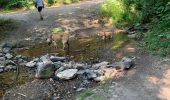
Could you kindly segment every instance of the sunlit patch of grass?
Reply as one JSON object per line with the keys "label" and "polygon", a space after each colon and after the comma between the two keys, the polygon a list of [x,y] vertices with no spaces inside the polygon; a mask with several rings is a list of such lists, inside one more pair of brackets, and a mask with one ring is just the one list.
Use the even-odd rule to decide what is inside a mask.
{"label": "sunlit patch of grass", "polygon": [[79,100],[84,100],[88,97],[92,96],[94,93],[93,94],[92,90],[88,89],[79,94],[78,98],[76,99]]}
{"label": "sunlit patch of grass", "polygon": [[58,34],[67,33],[69,31],[62,28],[58,27],[59,28],[53,28],[52,30],[52,34]]}
{"label": "sunlit patch of grass", "polygon": [[113,24],[124,25],[126,25],[134,23],[139,21],[140,19],[139,13],[138,13],[136,9],[136,5],[134,5],[126,6],[126,5],[123,0],[107,0],[103,3],[105,4],[102,4],[100,8],[101,14],[103,16],[108,17],[113,19]]}
{"label": "sunlit patch of grass", "polygon": [[112,46],[112,49],[115,50],[121,48],[123,43],[125,42],[123,41],[117,41],[117,43],[114,43],[116,44]]}

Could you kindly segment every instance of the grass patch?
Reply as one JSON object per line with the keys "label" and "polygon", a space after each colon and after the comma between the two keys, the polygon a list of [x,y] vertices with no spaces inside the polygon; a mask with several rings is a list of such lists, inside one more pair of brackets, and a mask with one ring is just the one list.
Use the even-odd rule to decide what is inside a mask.
{"label": "grass patch", "polygon": [[113,24],[117,24],[123,26],[121,25],[126,25],[138,22],[140,19],[139,13],[136,11],[135,6],[136,5],[130,5],[130,7],[127,7],[123,0],[106,0],[104,4],[100,7],[100,11],[102,16],[106,16],[112,18]]}
{"label": "grass patch", "polygon": [[59,27],[57,28],[53,28],[52,30],[52,34],[57,34],[68,33],[69,31]]}
{"label": "grass patch", "polygon": [[91,89],[88,89],[79,94],[78,99],[79,100],[84,100],[88,97],[92,96],[94,94]]}

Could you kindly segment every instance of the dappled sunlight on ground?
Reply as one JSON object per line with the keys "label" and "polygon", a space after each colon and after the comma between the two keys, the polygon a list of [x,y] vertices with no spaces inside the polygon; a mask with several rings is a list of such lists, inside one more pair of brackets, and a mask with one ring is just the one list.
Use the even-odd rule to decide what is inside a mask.
{"label": "dappled sunlight on ground", "polygon": [[170,69],[169,69],[165,71],[163,75],[163,78],[161,79],[161,83],[158,96],[161,98],[159,99],[169,100],[170,98]]}

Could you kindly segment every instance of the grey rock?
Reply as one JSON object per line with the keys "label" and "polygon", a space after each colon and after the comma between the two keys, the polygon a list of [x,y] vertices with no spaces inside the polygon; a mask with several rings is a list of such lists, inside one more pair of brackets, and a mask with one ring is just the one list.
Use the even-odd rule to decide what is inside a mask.
{"label": "grey rock", "polygon": [[8,65],[4,68],[6,68],[6,70],[16,70],[18,68],[16,66],[12,65]]}
{"label": "grey rock", "polygon": [[0,57],[0,62],[5,62],[6,58],[4,57]]}
{"label": "grey rock", "polygon": [[4,72],[4,66],[0,66],[0,73]]}
{"label": "grey rock", "polygon": [[90,80],[96,78],[97,77],[97,73],[93,72],[95,71],[93,70],[86,69],[85,72],[85,74],[86,78]]}
{"label": "grey rock", "polygon": [[4,43],[3,45],[2,43],[2,48],[6,48],[7,47],[12,49],[13,48],[13,44],[9,43]]}
{"label": "grey rock", "polygon": [[11,48],[7,47],[3,48],[2,47],[2,52],[5,53],[9,53],[11,50]]}
{"label": "grey rock", "polygon": [[86,71],[84,70],[80,70],[76,73],[79,75],[83,75]]}
{"label": "grey rock", "polygon": [[[0,53],[2,53],[2,48],[0,48]],[[1,46],[0,45],[0,47],[1,47]]]}
{"label": "grey rock", "polygon": [[86,89],[87,88],[79,88],[75,91],[80,92]]}
{"label": "grey rock", "polygon": [[36,62],[32,61],[29,62],[24,65],[27,67],[28,67],[32,68],[36,66]]}
{"label": "grey rock", "polygon": [[6,67],[8,65],[12,65],[16,66],[17,65],[14,61],[10,60],[7,60],[5,63]]}
{"label": "grey rock", "polygon": [[104,62],[98,63],[93,65],[92,68],[97,69],[98,69],[102,66],[106,66],[110,63],[106,61],[102,61]]}
{"label": "grey rock", "polygon": [[47,55],[43,55],[45,56],[40,57],[40,60],[44,63],[51,61],[48,54]]}
{"label": "grey rock", "polygon": [[5,72],[3,71],[5,70],[0,68],[0,73]]}
{"label": "grey rock", "polygon": [[39,58],[35,58],[31,61],[38,62],[39,60]]}
{"label": "grey rock", "polygon": [[97,77],[93,79],[95,80],[94,81],[98,82],[102,81],[102,78],[101,77]]}
{"label": "grey rock", "polygon": [[124,63],[124,67],[125,69],[129,69],[133,64],[134,62],[132,61],[134,60],[128,57],[123,57],[125,58],[121,58],[123,59],[120,61]]}
{"label": "grey rock", "polygon": [[68,80],[74,78],[78,70],[76,69],[69,69],[62,71],[63,72],[55,73],[56,77],[60,78],[61,79]]}
{"label": "grey rock", "polygon": [[100,76],[104,75],[105,71],[104,73],[104,70],[98,69],[99,70],[94,70],[95,74],[96,72],[98,76]]}
{"label": "grey rock", "polygon": [[62,62],[66,60],[66,57],[52,57],[50,59],[52,62],[56,62],[61,61]]}
{"label": "grey rock", "polygon": [[54,64],[56,69],[58,69],[62,66],[61,63],[62,62],[55,62],[52,64]]}
{"label": "grey rock", "polygon": [[9,43],[6,43],[2,44],[2,52],[5,53],[9,53],[13,47],[13,44]]}
{"label": "grey rock", "polygon": [[0,53],[0,57],[3,57],[5,55],[2,53]]}
{"label": "grey rock", "polygon": [[38,78],[50,78],[54,73],[55,67],[53,63],[49,61],[45,63],[39,63],[37,68],[35,77]]}
{"label": "grey rock", "polygon": [[54,72],[57,73],[58,73],[65,70],[65,68],[64,67],[60,67],[59,69]]}
{"label": "grey rock", "polygon": [[86,68],[85,64],[81,63],[75,63],[73,66],[73,68],[80,70],[81,69],[85,69]]}
{"label": "grey rock", "polygon": [[123,59],[119,62],[116,62],[110,65],[107,65],[107,67],[113,67],[121,71],[123,71],[123,70],[131,68],[134,64],[133,59],[126,57],[122,58]]}
{"label": "grey rock", "polygon": [[70,61],[69,63],[62,63],[62,66],[66,68],[73,68],[74,62]]}
{"label": "grey rock", "polygon": [[8,59],[14,58],[12,57],[14,56],[9,53],[8,53],[4,56]]}

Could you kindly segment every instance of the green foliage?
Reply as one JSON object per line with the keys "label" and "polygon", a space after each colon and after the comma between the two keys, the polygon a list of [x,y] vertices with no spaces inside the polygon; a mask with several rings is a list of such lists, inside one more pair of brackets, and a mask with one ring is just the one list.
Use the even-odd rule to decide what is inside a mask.
{"label": "green foliage", "polygon": [[152,30],[151,28],[150,32],[147,33],[146,36],[144,43],[147,49],[151,50],[149,51],[153,51],[157,54],[161,54],[160,55],[164,56],[168,54],[170,54],[170,13],[168,12],[167,14],[163,15],[160,19],[160,21],[152,23],[153,25]]}
{"label": "green foliage", "polygon": [[33,0],[12,0],[7,3],[5,8],[9,9],[12,8],[20,8],[24,7],[29,8],[32,4],[33,6]]}
{"label": "green foliage", "polygon": [[[22,8],[31,8],[29,7],[34,6],[34,0],[0,0],[0,6],[1,4],[0,9],[7,9]],[[82,0],[45,0],[45,5],[46,3],[48,7],[48,5],[63,4],[68,4],[78,2]]]}
{"label": "green foliage", "polygon": [[164,56],[170,54],[170,1],[168,0],[107,0],[101,7],[101,11],[104,16],[107,16],[112,18],[116,23],[130,24],[134,26],[139,24],[138,28],[139,26],[140,28],[140,24],[148,24],[149,22],[150,28],[150,29],[145,35],[143,46],[148,50],[155,54],[159,54],[162,56]]}
{"label": "green foliage", "polygon": [[93,96],[93,92],[89,89],[87,90],[86,90],[79,94],[78,99],[79,100],[85,100],[86,98],[91,96],[92,94]]}
{"label": "green foliage", "polygon": [[67,33],[69,31],[59,27],[57,28],[52,29],[52,33],[54,34],[58,34]]}
{"label": "green foliage", "polygon": [[121,23],[126,24],[134,23],[134,21],[137,22],[139,18],[139,15],[137,11],[136,10],[136,6],[134,5],[128,6],[121,0],[107,0],[101,7],[101,14],[104,16],[111,17],[113,20],[115,24]]}

